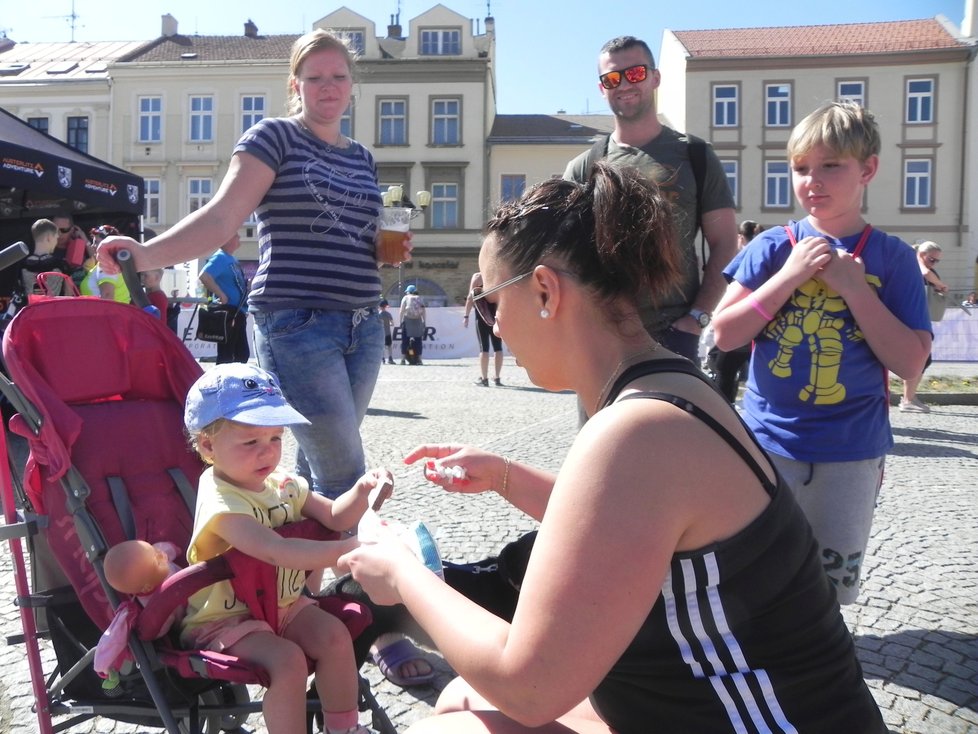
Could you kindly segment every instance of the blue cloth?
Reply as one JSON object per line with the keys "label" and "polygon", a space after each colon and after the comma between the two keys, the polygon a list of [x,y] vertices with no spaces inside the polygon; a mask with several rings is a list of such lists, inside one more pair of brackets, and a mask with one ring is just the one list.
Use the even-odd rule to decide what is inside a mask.
{"label": "blue cloth", "polygon": [[[856,461],[882,456],[894,445],[889,422],[887,372],[869,347],[844,301],[821,281],[814,278],[795,291],[768,326],[756,337],[743,404],[744,418],[766,450],[800,461],[819,462]],[[912,330],[930,331],[931,327],[914,249],[898,238],[874,229],[861,255],[866,271],[866,278],[888,310]],[[755,291],[786,263],[792,246],[783,227],[771,228],[754,239],[724,270],[725,277]],[[859,239],[859,234],[838,240],[817,232],[807,220],[790,223],[797,240],[810,236],[823,236],[835,247],[853,251]]]}
{"label": "blue cloth", "polygon": [[246,131],[233,150],[253,155],[275,171],[275,179],[255,212],[258,225],[259,262],[249,298],[251,310],[269,311],[281,308],[320,308],[349,310],[376,305],[381,289],[376,257],[376,239],[381,200],[374,159],[367,149],[355,141],[343,149],[322,142],[292,118],[265,118]]}
{"label": "blue cloth", "polygon": [[277,375],[286,398],[291,405],[310,421],[310,425],[291,427],[300,447],[297,472],[309,479],[312,490],[333,498],[351,488],[365,470],[365,459],[359,431],[378,377],[384,346],[383,326],[375,308],[353,311],[302,309],[281,309],[267,312],[261,311],[255,315],[256,347],[260,367]]}
{"label": "blue cloth", "polygon": [[247,310],[242,303],[247,295],[245,291],[246,281],[240,265],[235,258],[222,250],[217,250],[206,262],[200,273],[210,275],[228,299],[227,305],[237,308],[241,304],[243,312]]}

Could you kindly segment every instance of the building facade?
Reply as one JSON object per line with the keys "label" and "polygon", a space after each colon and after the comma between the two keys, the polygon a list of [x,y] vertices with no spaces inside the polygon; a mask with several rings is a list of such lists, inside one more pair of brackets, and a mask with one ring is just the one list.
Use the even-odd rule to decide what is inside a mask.
{"label": "building facade", "polygon": [[[972,290],[978,240],[969,224],[978,207],[978,194],[969,179],[978,157],[968,137],[978,114],[971,15],[967,13],[961,30],[944,19],[828,26],[664,32],[659,62],[663,75],[657,104],[663,123],[710,140],[725,165],[740,217],[772,225],[803,216],[793,199],[784,147],[793,124],[824,100],[844,98],[862,102],[875,112],[884,137],[880,172],[865,197],[866,219],[910,242],[932,238],[946,250],[941,275],[957,292]],[[498,202],[520,195],[527,186],[563,172],[566,163],[614,126],[611,115],[496,115],[495,19],[471,20],[440,4],[402,25],[397,17],[385,28],[343,7],[312,24],[345,33],[360,56],[354,100],[343,129],[375,153],[382,189],[397,183],[411,198],[419,189],[432,192],[432,205],[413,221],[415,259],[399,268],[382,268],[384,294],[394,302],[407,284],[416,284],[434,306],[463,303],[486,217]],[[146,183],[145,227],[162,232],[210,200],[225,174],[234,143],[248,126],[262,117],[286,114],[288,57],[296,35],[263,35],[249,19],[238,36],[181,35],[176,19],[164,15],[159,38],[144,42],[16,44],[0,38],[0,106],[60,139],[143,177]],[[240,256],[247,266],[257,260],[256,224],[243,222]],[[197,263],[178,268],[177,288],[194,293]]]}

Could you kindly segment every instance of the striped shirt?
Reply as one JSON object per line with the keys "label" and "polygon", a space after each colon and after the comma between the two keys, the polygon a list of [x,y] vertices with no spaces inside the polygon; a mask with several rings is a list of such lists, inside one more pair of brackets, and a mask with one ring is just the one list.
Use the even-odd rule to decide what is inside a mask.
{"label": "striped shirt", "polygon": [[365,148],[354,140],[344,149],[324,143],[293,118],[265,118],[246,131],[234,148],[235,153],[246,151],[276,171],[275,179],[255,213],[258,221],[259,263],[247,304],[253,312],[293,308],[349,310],[377,305],[381,287],[374,250],[381,201],[374,158]]}

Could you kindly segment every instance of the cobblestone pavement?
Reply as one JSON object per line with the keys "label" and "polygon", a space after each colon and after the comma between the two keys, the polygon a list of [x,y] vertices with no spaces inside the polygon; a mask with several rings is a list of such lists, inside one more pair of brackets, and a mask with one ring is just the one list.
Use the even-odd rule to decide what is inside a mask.
{"label": "cobblestone pavement", "polygon": [[[894,734],[978,732],[978,574],[975,555],[978,544],[978,436],[978,406],[941,405],[928,414],[891,413],[897,444],[888,461],[867,560],[861,600],[843,612],[855,637],[865,676]],[[450,560],[482,558],[534,524],[491,495],[459,497],[433,490],[421,478],[420,469],[404,467],[400,458],[417,443],[445,441],[473,443],[540,466],[557,469],[575,433],[575,400],[571,394],[550,394],[531,385],[523,372],[507,357],[502,387],[476,387],[477,367],[474,359],[431,362],[422,367],[384,366],[363,430],[369,466],[389,466],[396,476],[395,498],[386,506],[388,516],[405,521],[422,519],[434,527],[443,555]],[[0,733],[21,734],[37,731],[30,682],[23,647],[0,647]],[[402,690],[383,680],[371,664],[363,669],[379,699],[400,730],[429,713],[440,688],[451,678],[450,668],[434,653],[428,654],[439,673],[436,685]],[[5,636],[21,632],[12,581],[0,586],[0,626]],[[108,734],[155,731],[107,720],[75,725],[66,731]],[[0,572],[10,573],[11,561],[6,542],[0,545]],[[246,732],[265,732],[257,714],[243,727]],[[934,376],[946,372],[939,363],[929,370]],[[978,376],[978,365],[969,365],[966,373]]]}

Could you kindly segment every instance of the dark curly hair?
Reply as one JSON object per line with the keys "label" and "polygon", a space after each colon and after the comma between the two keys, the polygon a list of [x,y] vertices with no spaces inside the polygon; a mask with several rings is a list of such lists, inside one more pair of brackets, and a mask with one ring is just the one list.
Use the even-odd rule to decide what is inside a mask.
{"label": "dark curly hair", "polygon": [[671,206],[654,182],[635,168],[598,161],[593,167],[585,184],[554,178],[532,186],[520,199],[501,205],[486,225],[485,234],[497,237],[499,257],[516,273],[527,271],[548,258],[555,259],[611,309],[617,318],[623,315],[622,304],[633,309],[646,300],[656,304],[668,293],[679,287],[681,254],[676,241]]}

